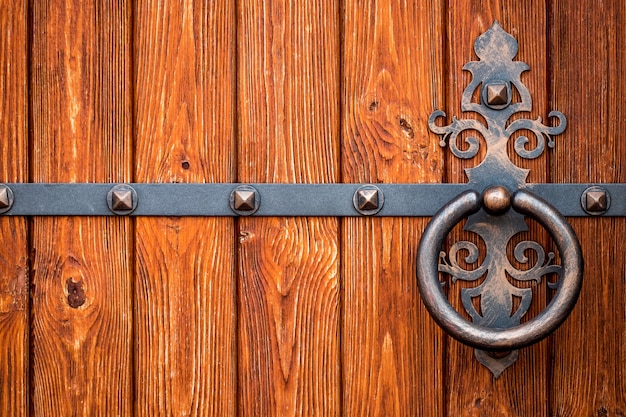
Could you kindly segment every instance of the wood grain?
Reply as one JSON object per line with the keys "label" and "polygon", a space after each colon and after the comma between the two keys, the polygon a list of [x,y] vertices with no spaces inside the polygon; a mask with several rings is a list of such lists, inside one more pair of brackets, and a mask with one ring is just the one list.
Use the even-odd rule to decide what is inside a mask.
{"label": "wood grain", "polygon": [[[548,104],[547,40],[544,28],[547,24],[547,10],[543,1],[509,2],[496,0],[479,2],[459,0],[450,2],[448,10],[448,50],[449,58],[448,103],[446,112],[450,118],[454,115],[465,118],[476,117],[471,114],[462,114],[460,108],[462,93],[472,77],[468,71],[460,71],[466,62],[478,60],[473,48],[476,38],[489,29],[495,20],[499,21],[503,28],[518,40],[519,51],[514,60],[526,62],[531,70],[522,74],[522,82],[528,87],[533,103],[532,112],[512,117],[522,117],[535,120],[540,115],[547,124]],[[549,349],[546,341],[521,349],[516,363],[504,371],[498,379],[494,378],[489,370],[474,358],[474,349],[449,338],[447,380],[447,413],[451,416],[480,416],[491,415],[514,416],[548,416]],[[513,137],[508,144],[509,156],[515,165],[531,170],[527,182],[548,182],[549,161],[551,149],[547,148],[543,155],[533,160],[524,160],[513,151]],[[458,159],[447,149],[446,171],[449,182],[468,182],[463,169],[477,166],[484,156],[486,142],[482,141],[479,156],[469,160]],[[533,284],[533,301],[526,317],[533,317],[545,307],[548,294],[545,278],[540,285]],[[524,234],[524,240],[535,240],[548,251],[552,248],[545,231],[530,221],[530,231]],[[449,298],[458,311],[464,312],[460,288],[478,284],[458,281],[450,286]],[[471,240],[471,234],[459,230],[450,236],[449,243],[461,240]],[[515,245],[509,245],[509,259],[514,260],[512,249]],[[557,148],[563,144],[562,138],[557,138]],[[532,391],[532,401],[527,395]]]}
{"label": "wood grain", "polygon": [[[623,79],[626,68],[625,44],[626,36],[626,5],[621,0],[600,3],[591,1],[571,2],[555,1],[552,6],[552,21],[550,26],[553,82],[552,87],[552,101],[568,116],[569,126],[558,149],[554,168],[555,182],[626,182],[626,145],[621,137],[626,119],[625,89]],[[553,416],[626,416],[626,256],[621,242],[626,233],[626,218],[605,218],[570,219],[581,242],[585,263],[584,281],[580,298],[571,316],[555,334],[552,365],[553,371],[551,404]]]}
{"label": "wood grain", "polygon": [[[402,6],[390,0],[368,1],[350,0],[345,3],[344,32],[344,57],[342,172],[343,182],[441,182],[443,175],[443,159],[437,138],[427,130],[427,118],[432,111],[441,107],[443,99],[442,52],[444,30],[442,13],[443,5],[440,1],[415,2]],[[352,416],[441,416],[444,408],[444,389],[442,377],[443,334],[429,317],[420,300],[415,275],[415,258],[420,235],[428,219],[387,218],[381,219],[347,218],[342,221],[343,320],[342,325],[343,400],[344,414]]]}
{"label": "wood grain", "polygon": [[[27,231],[27,222],[25,218],[15,218],[3,217],[0,221],[0,234],[2,241],[0,248],[0,409],[5,414],[18,417],[26,416],[28,412],[29,376],[29,268]],[[0,2],[0,97],[0,183],[9,182],[27,182],[29,173],[28,154],[28,66],[27,62],[28,50],[28,14],[27,1],[8,1]]]}
{"label": "wood grain", "polygon": [[[32,350],[33,414],[51,416],[131,415],[132,411],[132,276],[131,272],[132,227],[128,218],[54,218],[38,217],[33,220]],[[123,2],[92,3],[51,1],[46,3],[33,2],[32,77],[32,181],[37,182],[120,182],[130,180],[132,158],[130,104],[129,5]]]}
{"label": "wood grain", "polygon": [[[472,349],[446,337],[431,319],[420,301],[415,278],[415,256],[421,232],[429,219],[227,218],[34,218],[30,232],[24,218],[0,217],[0,415],[176,415],[581,416],[625,416],[626,408],[626,254],[617,243],[626,233],[626,219],[570,219],[581,241],[586,264],[583,293],[570,319],[548,340],[521,350],[518,362],[497,380],[474,359]],[[626,6],[623,1],[504,1],[432,0],[401,5],[391,0],[271,1],[187,1],[25,2],[0,2],[0,181],[65,182],[467,182],[463,170],[481,160],[460,161],[437,145],[439,138],[427,131],[427,116],[436,108],[461,117],[460,98],[470,76],[460,68],[474,58],[473,41],[497,19],[520,43],[517,59],[532,66],[522,77],[533,97],[533,119],[557,108],[569,118],[566,133],[556,138],[557,148],[530,162],[511,154],[515,163],[532,171],[528,182],[626,182],[626,146],[620,138],[626,118],[622,77],[626,70]],[[551,296],[542,283],[535,290],[530,316],[542,309]],[[546,234],[533,225],[527,236],[549,248]],[[32,240],[32,304],[29,318],[29,232]],[[450,293],[451,300],[461,308],[459,293]]]}
{"label": "wood grain", "polygon": [[[235,310],[234,251],[234,220],[229,218],[144,218],[136,221],[136,287],[135,291],[136,333],[135,368],[136,414],[143,416],[165,415],[172,416],[194,415],[233,416],[236,408]],[[135,79],[136,181],[144,182],[232,182],[234,167],[234,112],[235,58],[234,51],[235,15],[232,1],[202,2],[137,1],[135,5]]]}
{"label": "wood grain", "polygon": [[[239,265],[240,271],[238,323],[239,331],[239,416],[286,416],[307,415],[336,416],[340,414],[339,297],[338,220],[333,218],[265,218],[239,220]],[[240,1],[238,8],[238,62],[239,74],[238,97],[239,130],[238,179],[242,182],[334,182],[338,181],[339,137],[339,1],[293,2]]]}

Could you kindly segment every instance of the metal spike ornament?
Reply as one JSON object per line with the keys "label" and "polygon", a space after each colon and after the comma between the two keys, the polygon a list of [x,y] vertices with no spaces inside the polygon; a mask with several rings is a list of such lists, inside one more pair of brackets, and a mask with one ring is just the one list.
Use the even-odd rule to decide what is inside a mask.
{"label": "metal spike ornament", "polygon": [[[520,131],[531,132],[535,139],[534,148],[526,149],[530,142],[527,136],[522,135],[515,138],[514,149],[519,156],[528,159],[538,158],[544,151],[546,140],[549,147],[555,147],[553,136],[562,133],[566,127],[566,117],[558,111],[553,111],[548,115],[558,119],[557,126],[545,126],[540,118],[534,120],[519,118],[509,122],[512,114],[531,111],[532,102],[528,88],[521,82],[520,75],[530,68],[525,62],[513,61],[518,49],[518,42],[495,21],[490,29],[476,39],[473,47],[480,61],[468,62],[463,68],[471,73],[472,78],[462,94],[461,111],[478,113],[484,118],[485,124],[479,120],[452,118],[452,123],[446,126],[438,126],[435,121],[446,114],[440,110],[433,112],[429,119],[429,129],[442,136],[441,147],[449,146],[452,153],[458,158],[469,159],[479,154],[480,142],[476,137],[465,137],[465,149],[461,149],[458,142],[462,133],[469,130],[479,132],[486,145],[485,157],[479,165],[465,170],[469,183],[477,190],[481,191],[497,185],[510,194],[524,187],[529,170],[520,168],[512,163],[507,153],[507,143],[513,134]],[[536,263],[524,270],[518,270],[509,260],[506,253],[507,244],[516,234],[529,230],[523,215],[505,207],[504,213],[490,213],[484,209],[469,217],[464,229],[479,235],[485,243],[486,253],[484,261],[472,270],[461,268],[458,257],[462,253],[467,264],[478,263],[479,249],[473,242],[461,241],[452,244],[448,253],[441,251],[438,270],[451,276],[452,284],[458,280],[482,282],[477,287],[461,289],[461,297],[464,308],[474,324],[497,329],[507,329],[518,325],[528,310],[532,300],[532,288],[518,288],[512,280],[540,282],[546,274],[561,276],[562,267],[553,263],[555,257],[553,253],[546,253],[540,244],[534,241],[521,241],[514,249],[515,260],[521,264],[529,264],[528,252],[535,252]],[[496,355],[477,349],[474,354],[482,364],[489,368],[496,378],[518,358],[517,350]],[[473,102],[472,98],[478,89],[480,102]],[[475,308],[473,300],[479,298],[480,309]],[[520,101],[513,101],[514,91],[518,93]],[[519,299],[519,306],[514,309],[514,298]],[[548,282],[552,289],[559,284]]]}

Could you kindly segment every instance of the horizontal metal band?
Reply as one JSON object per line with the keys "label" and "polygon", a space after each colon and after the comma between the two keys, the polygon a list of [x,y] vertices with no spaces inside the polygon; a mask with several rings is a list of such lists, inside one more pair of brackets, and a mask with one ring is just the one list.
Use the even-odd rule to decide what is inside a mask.
{"label": "horizontal metal band", "polygon": [[[13,195],[12,208],[2,215],[18,216],[114,216],[107,205],[107,194],[115,184],[95,183],[7,183]],[[239,216],[231,208],[229,201],[232,190],[243,184],[225,183],[177,183],[173,184],[131,183],[137,194],[137,206],[130,216]],[[353,195],[362,184],[264,184],[250,184],[258,191],[260,198],[259,208],[252,216],[363,216],[354,208]],[[384,194],[384,203],[381,210],[374,216],[432,216],[449,201],[462,192],[472,188],[467,184],[375,184]],[[581,197],[588,186],[597,185],[607,190],[610,197],[610,208],[602,216],[626,216],[626,183],[613,184],[526,184],[524,188],[543,198],[565,216],[590,216],[581,207]]]}

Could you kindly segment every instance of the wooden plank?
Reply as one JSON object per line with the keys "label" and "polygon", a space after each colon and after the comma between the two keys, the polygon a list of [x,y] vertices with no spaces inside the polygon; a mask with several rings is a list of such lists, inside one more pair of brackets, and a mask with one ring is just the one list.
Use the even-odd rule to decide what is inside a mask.
{"label": "wooden plank", "polygon": [[[239,350],[239,416],[340,415],[340,404],[338,219],[333,218],[260,218],[239,220]],[[338,181],[339,135],[339,1],[293,2],[240,1],[238,8],[239,116],[239,180],[243,182],[334,182]]]}
{"label": "wooden plank", "polygon": [[[430,112],[442,107],[443,93],[442,67],[443,5],[440,1],[414,2],[404,7],[391,0],[371,1],[350,0],[345,3],[344,32],[344,61],[342,172],[344,182],[440,182],[443,178],[443,156],[438,144],[439,139],[428,131],[427,120]],[[429,317],[420,300],[415,273],[415,260],[420,234],[429,219],[386,218],[382,219],[348,218],[343,220],[342,233],[343,317],[342,329],[343,397],[344,414],[352,416],[441,416],[444,408],[444,390],[442,378],[443,333]]]}
{"label": "wooden plank", "polygon": [[[132,411],[132,278],[131,257],[132,227],[128,218],[40,218],[33,219],[33,233],[32,349],[33,414],[50,416],[87,415],[130,415]],[[98,3],[49,1],[33,3],[32,76],[32,181],[37,182],[121,182],[130,180],[132,158],[130,104],[129,5],[123,2]]]}
{"label": "wooden plank", "polygon": [[[0,221],[0,234],[2,241],[0,248],[0,409],[9,415],[19,417],[28,415],[29,380],[28,376],[29,362],[29,270],[27,227],[27,219],[3,217]],[[9,0],[0,4],[0,95],[0,160],[0,182],[27,182],[29,173],[28,154],[28,63],[28,2]]]}
{"label": "wooden plank", "polygon": [[[461,115],[460,105],[462,93],[471,79],[470,72],[460,71],[466,63],[478,59],[474,51],[474,43],[477,37],[488,29],[496,19],[503,28],[517,39],[519,47],[518,53],[514,60],[526,62],[531,70],[522,74],[522,82],[528,87],[533,103],[532,112],[513,117],[535,119],[540,116],[545,121],[550,110],[548,106],[547,44],[545,29],[548,20],[544,1],[506,2],[495,0],[478,3],[470,1],[458,0],[450,4],[448,15],[449,90],[447,115]],[[548,370],[549,352],[547,340],[520,350],[516,363],[504,371],[498,379],[494,378],[489,370],[475,359],[473,349],[449,338],[447,380],[448,416],[491,415],[539,416],[548,415]],[[514,164],[531,170],[526,182],[548,182],[549,148],[538,159],[526,160],[518,156],[513,149],[514,138],[508,144],[508,153]],[[468,182],[463,170],[478,165],[484,155],[485,144],[482,140],[479,156],[469,160],[458,159],[448,151],[446,169],[449,182]],[[545,278],[540,285],[532,284],[533,300],[526,318],[534,317],[545,307],[548,294]],[[536,241],[548,251],[551,247],[545,231],[530,221],[530,231],[515,241],[528,240]],[[460,288],[477,284],[458,281],[450,286],[449,298],[458,311],[464,312],[460,296]],[[451,235],[450,242],[469,240],[470,234],[459,230]],[[511,250],[515,245],[509,245],[509,260],[515,260]],[[462,114],[463,118],[474,117],[470,114]],[[564,143],[558,138],[557,148]],[[531,258],[530,265],[537,259]]]}
{"label": "wooden plank", "polygon": [[[227,218],[138,218],[136,222],[136,284],[135,295],[136,329],[136,414],[141,416],[168,415],[234,415],[236,404],[235,315],[234,246],[234,220]],[[233,118],[235,74],[234,46],[235,20],[233,1],[203,2],[136,1],[135,6],[135,61],[136,180],[142,182],[233,182],[234,141]]]}
{"label": "wooden plank", "polygon": [[[626,3],[616,0],[601,3],[590,1],[571,2],[555,1],[552,5],[553,20],[549,26],[552,39],[552,99],[557,107],[567,115],[569,124],[563,140],[557,148],[557,158],[554,165],[554,182],[626,182],[626,144],[621,136],[626,118],[625,89],[623,79],[626,68],[626,57],[624,53],[626,34]],[[580,298],[571,316],[555,334],[553,341],[553,375],[551,394],[552,416],[621,416],[626,415],[626,272],[626,258],[621,241],[626,234],[626,222],[623,218],[607,219],[570,219],[581,242],[585,263],[584,282]]]}

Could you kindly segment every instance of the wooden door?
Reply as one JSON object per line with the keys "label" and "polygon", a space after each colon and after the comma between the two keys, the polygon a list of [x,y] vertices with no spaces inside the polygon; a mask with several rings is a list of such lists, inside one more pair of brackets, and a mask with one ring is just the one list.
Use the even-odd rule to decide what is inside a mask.
{"label": "wooden door", "polygon": [[[433,322],[420,301],[415,276],[415,254],[427,218],[244,218],[0,217],[0,414],[4,416],[154,416],[158,415],[265,416],[626,416],[626,257],[621,240],[626,234],[626,221],[621,218],[569,219],[581,240],[586,267],[581,299],[565,324],[548,339],[521,351],[517,362],[497,380],[474,359],[472,349],[447,337]],[[477,161],[460,161],[443,151],[426,123],[435,108],[460,116],[460,96],[470,76],[460,68],[474,58],[473,40],[496,20],[519,40],[518,59],[532,66],[522,77],[533,97],[532,119],[558,108],[570,123],[554,150],[531,162],[515,161],[531,169],[531,182],[626,182],[626,144],[620,133],[626,123],[626,4],[621,0],[539,1],[392,0],[264,1],[50,1],[2,0],[0,7],[0,182],[232,182],[371,183],[466,182],[463,170]],[[535,287],[535,314],[549,295],[544,286]]]}

